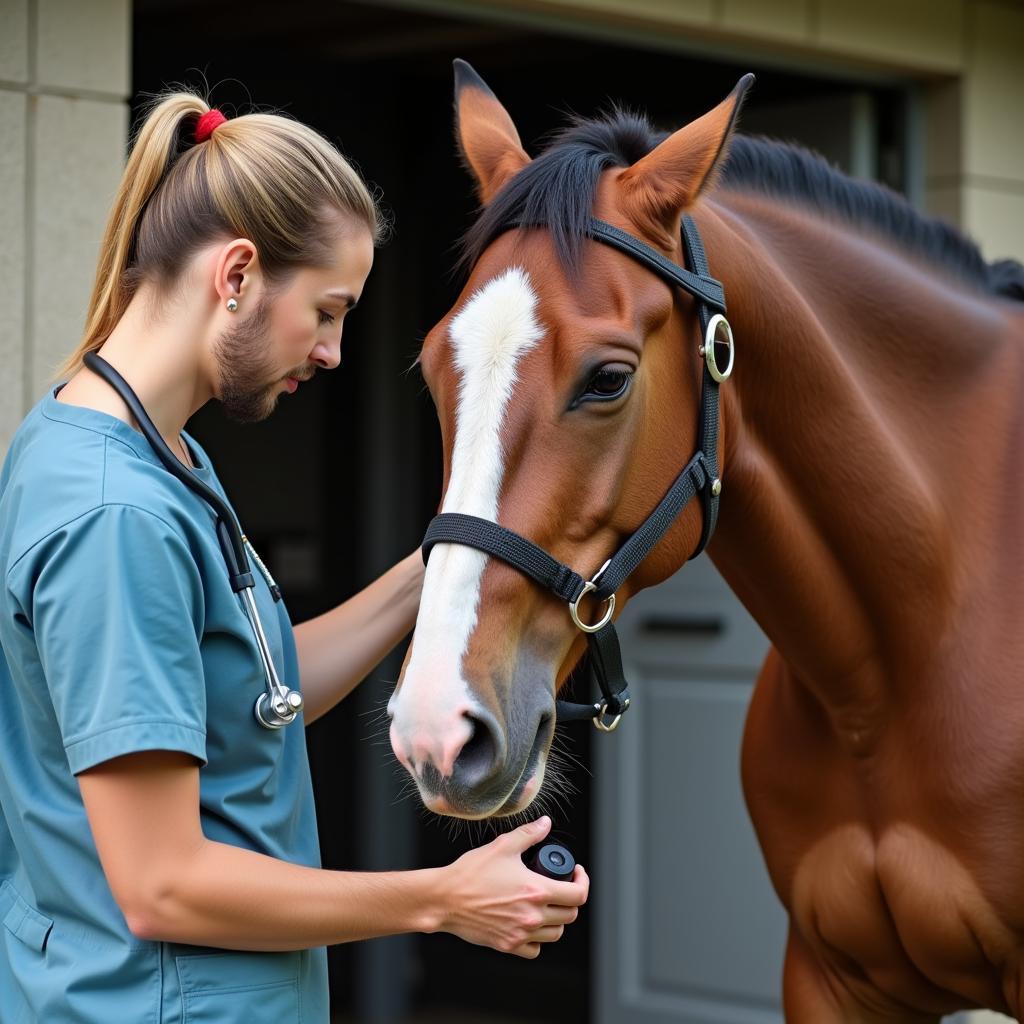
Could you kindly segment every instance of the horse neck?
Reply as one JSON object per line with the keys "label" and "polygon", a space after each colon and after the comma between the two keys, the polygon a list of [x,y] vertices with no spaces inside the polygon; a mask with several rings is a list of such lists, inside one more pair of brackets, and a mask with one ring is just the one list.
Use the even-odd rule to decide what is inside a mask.
{"label": "horse neck", "polygon": [[[1014,396],[1020,394],[1019,346],[1010,342],[1006,308],[913,264],[894,249],[824,220],[756,198],[725,193],[698,218],[715,273],[724,280],[737,347],[737,372],[722,389],[723,491],[719,527],[708,553],[794,671],[832,705],[855,706],[890,684],[892,674],[919,672],[964,596],[971,546],[963,543],[988,527],[974,489],[979,449],[1013,428]],[[1016,384],[1007,388],[1007,368]]]}

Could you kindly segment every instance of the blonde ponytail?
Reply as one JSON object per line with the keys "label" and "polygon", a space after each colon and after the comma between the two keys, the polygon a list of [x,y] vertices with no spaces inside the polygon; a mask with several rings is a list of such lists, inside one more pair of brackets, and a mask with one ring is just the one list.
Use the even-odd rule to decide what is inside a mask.
{"label": "blonde ponytail", "polygon": [[78,348],[57,371],[61,378],[69,376],[79,367],[86,352],[98,349],[124,313],[138,282],[129,280],[128,270],[138,221],[149,199],[159,185],[175,156],[180,129],[185,118],[197,118],[209,108],[198,96],[188,93],[176,93],[165,97],[150,113],[144,122],[132,147],[101,243],[98,265],[87,314],[84,336]]}
{"label": "blonde ponytail", "polygon": [[329,258],[333,235],[327,212],[332,210],[363,222],[377,242],[384,231],[382,216],[362,180],[332,144],[307,126],[279,114],[249,114],[220,123],[204,142],[195,143],[195,123],[212,108],[199,96],[185,91],[156,97],[134,141],[102,241],[83,339],[56,372],[64,380],[81,368],[83,355],[100,347],[124,313],[140,283],[146,279],[169,286],[197,248],[223,235],[248,237],[257,245],[263,270],[272,281],[302,266],[320,265]]}

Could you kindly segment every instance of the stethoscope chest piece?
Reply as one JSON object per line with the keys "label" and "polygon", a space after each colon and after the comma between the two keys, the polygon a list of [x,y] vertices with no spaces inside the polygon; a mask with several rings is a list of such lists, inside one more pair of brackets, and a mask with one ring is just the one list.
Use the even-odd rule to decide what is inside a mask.
{"label": "stethoscope chest piece", "polygon": [[274,699],[268,691],[260,694],[255,703],[254,714],[257,721],[264,728],[274,730],[290,724],[303,709],[304,702],[301,694],[295,690],[285,689],[285,697]]}

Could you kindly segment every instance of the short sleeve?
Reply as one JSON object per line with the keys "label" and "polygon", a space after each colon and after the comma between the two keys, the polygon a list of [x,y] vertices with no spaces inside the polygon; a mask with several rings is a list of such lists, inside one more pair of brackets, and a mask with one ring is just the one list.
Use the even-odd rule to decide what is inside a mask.
{"label": "short sleeve", "polygon": [[31,620],[41,663],[72,773],[77,773],[109,759],[132,752],[161,749],[186,752],[206,763],[206,690],[200,647],[205,612],[201,572],[183,536],[153,513],[128,505],[103,505],[56,531],[42,546],[34,570]]}

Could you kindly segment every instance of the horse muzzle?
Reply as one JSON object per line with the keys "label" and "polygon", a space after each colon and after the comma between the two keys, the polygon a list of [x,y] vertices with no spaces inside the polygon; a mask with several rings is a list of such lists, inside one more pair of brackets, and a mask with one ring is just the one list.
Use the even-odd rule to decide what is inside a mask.
{"label": "horse muzzle", "polygon": [[479,706],[459,708],[445,714],[436,712],[425,719],[406,714],[400,704],[396,709],[390,731],[392,751],[416,782],[424,806],[437,813],[467,818],[482,818],[512,814],[526,808],[540,789],[546,757],[554,732],[554,706],[549,696],[545,706],[530,710],[523,708],[505,716],[504,724],[490,711]]}

